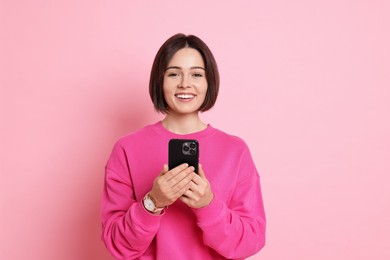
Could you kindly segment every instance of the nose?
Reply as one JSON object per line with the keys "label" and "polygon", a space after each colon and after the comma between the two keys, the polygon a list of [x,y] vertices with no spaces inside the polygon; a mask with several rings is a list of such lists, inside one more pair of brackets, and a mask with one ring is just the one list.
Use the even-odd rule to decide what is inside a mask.
{"label": "nose", "polygon": [[190,76],[188,75],[184,75],[186,74],[182,75],[181,79],[178,86],[180,88],[186,88],[190,87]]}

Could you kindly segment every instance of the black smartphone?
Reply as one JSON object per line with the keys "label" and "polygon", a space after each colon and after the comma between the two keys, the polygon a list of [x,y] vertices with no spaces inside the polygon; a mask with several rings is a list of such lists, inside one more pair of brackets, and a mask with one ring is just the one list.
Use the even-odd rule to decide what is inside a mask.
{"label": "black smartphone", "polygon": [[168,162],[169,169],[172,169],[181,164],[186,163],[195,168],[195,172],[198,173],[199,150],[199,144],[197,140],[191,139],[172,139],[169,141]]}

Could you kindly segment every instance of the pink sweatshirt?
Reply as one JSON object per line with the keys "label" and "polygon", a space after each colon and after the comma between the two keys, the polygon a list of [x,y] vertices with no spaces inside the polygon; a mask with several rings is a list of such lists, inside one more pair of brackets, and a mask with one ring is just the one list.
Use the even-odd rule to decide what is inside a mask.
{"label": "pink sweatshirt", "polygon": [[[118,259],[198,259],[202,260],[213,259],[243,259],[258,252],[265,245],[265,216],[260,186],[259,177],[247,146],[241,139],[227,134],[209,126],[203,131],[186,135],[178,135],[168,131],[158,122],[120,139],[115,145],[107,163],[101,212],[102,226],[102,238],[109,251]],[[152,215],[143,208],[142,199],[152,188],[153,181],[161,171],[168,158],[168,141],[173,138],[197,139],[199,143],[200,155],[199,159],[215,197],[209,206],[199,209],[193,209],[178,200],[160,215]]]}

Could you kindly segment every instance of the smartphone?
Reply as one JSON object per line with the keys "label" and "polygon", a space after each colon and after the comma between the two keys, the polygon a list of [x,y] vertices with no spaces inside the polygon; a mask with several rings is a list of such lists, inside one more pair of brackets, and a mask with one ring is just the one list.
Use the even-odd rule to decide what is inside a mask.
{"label": "smartphone", "polygon": [[195,173],[198,173],[199,150],[199,144],[197,140],[191,139],[172,139],[169,141],[168,160],[168,165],[170,170],[181,164],[186,163],[195,168]]}

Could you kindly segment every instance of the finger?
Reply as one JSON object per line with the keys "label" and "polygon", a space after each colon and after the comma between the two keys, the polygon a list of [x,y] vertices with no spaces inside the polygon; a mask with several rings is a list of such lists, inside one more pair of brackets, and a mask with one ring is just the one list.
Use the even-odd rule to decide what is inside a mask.
{"label": "finger", "polygon": [[193,181],[190,181],[187,191],[184,191],[186,192],[182,195],[188,195],[188,194],[196,192],[197,186]]}
{"label": "finger", "polygon": [[168,179],[168,180],[174,177],[181,172],[187,168],[188,168],[189,165],[186,163],[184,163],[174,168],[169,170],[166,174],[166,176]]}
{"label": "finger", "polygon": [[171,185],[172,186],[173,186],[189,176],[190,174],[190,178],[186,181],[190,181],[195,176],[191,173],[194,173],[194,167],[190,166],[191,167],[186,168],[180,172],[178,173],[170,179],[168,181]]}
{"label": "finger", "polygon": [[192,182],[195,184],[192,186],[196,186],[200,185],[205,182],[203,178],[197,174],[198,175],[195,175],[193,179],[192,178]]}
{"label": "finger", "polygon": [[197,194],[189,189],[182,195],[188,198],[189,199],[193,200],[197,200],[199,197]]}
{"label": "finger", "polygon": [[168,197],[170,201],[174,201],[178,198],[190,187],[192,178],[196,175],[193,167],[188,167],[188,168],[181,172],[180,173],[169,180],[167,180],[166,176],[169,175],[169,171],[163,176],[158,177],[156,182],[159,187],[160,191],[161,191],[167,199]]}
{"label": "finger", "polygon": [[[183,178],[174,183],[174,181],[170,182],[174,185],[172,185],[172,190],[176,193],[178,192],[182,194],[191,187],[192,183],[192,180],[196,174],[193,171],[191,172],[183,177]],[[178,175],[177,177],[179,177]]]}
{"label": "finger", "polygon": [[189,206],[190,206],[190,199],[185,196],[181,196],[179,199],[184,203]]}
{"label": "finger", "polygon": [[188,198],[192,197],[191,196],[191,192],[192,193],[190,189],[188,189],[188,190],[184,192],[182,196],[184,196]]}
{"label": "finger", "polygon": [[198,167],[198,172],[200,173],[198,173],[200,177],[205,178],[206,178],[206,177],[201,164],[199,162]]}
{"label": "finger", "polygon": [[187,205],[191,207],[195,207],[197,202],[198,201],[199,201],[198,197],[197,196],[193,196],[193,194],[192,194],[188,196],[184,196],[184,195],[179,198],[179,199]]}
{"label": "finger", "polygon": [[169,165],[165,164],[163,166],[162,172],[161,170],[160,175],[165,175],[169,170],[168,166]]}
{"label": "finger", "polygon": [[[175,193],[175,197],[178,198],[184,195],[186,191],[188,191],[191,185],[191,181],[190,181],[186,183],[184,181],[174,186],[173,189]],[[195,174],[194,172],[193,174]]]}
{"label": "finger", "polygon": [[204,171],[201,164],[199,164],[198,168],[198,172],[200,172],[193,178],[193,182],[198,185],[200,185],[206,181],[207,181],[207,179],[205,175]]}

